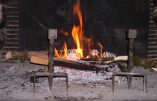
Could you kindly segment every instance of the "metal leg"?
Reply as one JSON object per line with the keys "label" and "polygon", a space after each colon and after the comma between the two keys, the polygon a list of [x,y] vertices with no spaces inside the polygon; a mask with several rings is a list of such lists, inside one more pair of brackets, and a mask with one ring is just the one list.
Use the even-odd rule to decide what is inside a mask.
{"label": "metal leg", "polygon": [[143,83],[144,81],[144,92],[147,92],[147,76],[144,76]]}
{"label": "metal leg", "polygon": [[121,73],[117,73],[112,75],[112,92],[114,92],[114,82],[115,76],[123,76],[127,77],[128,87],[129,90],[131,87],[131,85],[133,77],[142,77],[143,79],[143,88],[144,92],[147,92],[147,75],[139,73],[131,73],[127,72],[129,73],[124,72],[126,73],[122,72]]}
{"label": "metal leg", "polygon": [[48,77],[48,82],[50,90],[52,89],[52,85],[53,77],[54,76],[50,75]]}
{"label": "metal leg", "polygon": [[143,75],[143,89],[145,92],[145,77]]}
{"label": "metal leg", "polygon": [[36,78],[36,74],[34,74],[34,78],[33,87],[34,95],[35,93],[35,88]]}
{"label": "metal leg", "polygon": [[128,76],[128,89],[132,88],[131,87],[132,77],[130,76]]}
{"label": "metal leg", "polygon": [[69,88],[68,83],[68,75],[64,73],[34,73],[34,75],[32,75],[33,81],[33,90],[35,94],[36,86],[35,88],[36,78],[46,78],[44,77],[48,78],[48,82],[50,90],[52,89],[53,79],[53,78],[58,77],[58,78],[62,77],[66,79],[66,88],[68,92],[68,86]]}
{"label": "metal leg", "polygon": [[112,92],[114,92],[114,83],[115,75],[113,73],[112,78]]}
{"label": "metal leg", "polygon": [[69,88],[68,83],[68,75],[66,75],[66,87],[68,92],[68,86]]}

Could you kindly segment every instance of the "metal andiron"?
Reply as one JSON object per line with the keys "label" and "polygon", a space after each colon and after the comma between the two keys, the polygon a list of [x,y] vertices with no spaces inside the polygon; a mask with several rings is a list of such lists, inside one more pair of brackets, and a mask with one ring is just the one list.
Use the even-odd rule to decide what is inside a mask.
{"label": "metal andiron", "polygon": [[127,77],[128,83],[128,89],[130,89],[133,76],[134,77],[142,77],[143,79],[143,88],[146,93],[147,91],[147,75],[142,73],[135,73],[131,70],[133,70],[133,55],[134,41],[135,37],[136,39],[137,34],[137,30],[131,29],[130,29],[128,33],[128,40],[129,38],[128,47],[128,67],[126,72],[117,72],[113,73],[112,78],[112,92],[114,92],[114,84],[115,76],[122,76]]}
{"label": "metal andiron", "polygon": [[35,88],[36,78],[44,78],[44,77],[48,78],[48,82],[50,90],[51,90],[52,86],[53,78],[57,77],[61,77],[66,78],[66,87],[68,91],[68,77],[67,73],[58,73],[60,72],[55,73],[54,70],[54,43],[56,38],[57,40],[57,30],[55,29],[49,29],[48,32],[49,45],[48,58],[48,72],[42,72],[34,73],[33,78],[34,78],[33,81],[34,79],[33,84],[33,89],[35,94]]}

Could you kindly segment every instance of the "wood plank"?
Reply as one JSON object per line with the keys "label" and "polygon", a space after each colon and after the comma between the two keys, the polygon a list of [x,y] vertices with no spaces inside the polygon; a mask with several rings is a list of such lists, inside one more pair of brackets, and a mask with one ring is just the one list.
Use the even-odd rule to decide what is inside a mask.
{"label": "wood plank", "polygon": [[31,56],[30,61],[30,62],[42,65],[48,65],[48,57],[36,56]]}
{"label": "wood plank", "polygon": [[[57,66],[61,66],[74,69],[82,70],[86,70],[97,71],[101,70],[101,68],[99,68],[93,65],[89,65],[80,63],[74,61],[62,59],[60,58],[56,58],[55,56],[54,61],[54,65]],[[32,54],[30,57],[30,62],[33,63],[43,65],[48,65],[48,56],[47,55],[39,54]]]}
{"label": "wood plank", "polygon": [[157,68],[151,68],[156,72],[157,72]]}

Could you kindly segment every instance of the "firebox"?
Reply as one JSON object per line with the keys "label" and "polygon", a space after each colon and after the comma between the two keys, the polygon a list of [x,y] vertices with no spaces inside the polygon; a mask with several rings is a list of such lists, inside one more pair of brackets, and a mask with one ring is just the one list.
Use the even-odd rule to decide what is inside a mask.
{"label": "firebox", "polygon": [[[29,2],[26,0],[20,0],[20,12],[21,16],[20,21],[21,43],[22,49],[27,50],[46,50],[48,46],[47,45],[47,28],[54,28],[58,30],[58,38],[56,41],[56,50],[61,50],[64,48],[73,49],[77,49],[77,51],[81,51],[78,49],[84,47],[84,49],[88,49],[89,46],[92,49],[100,49],[102,44],[102,50],[108,52],[114,53],[118,55],[127,55],[127,43],[126,34],[129,28],[133,28],[138,30],[138,34],[135,45],[135,54],[142,56],[146,56],[147,52],[147,43],[148,21],[149,11],[148,13],[149,3],[147,0],[142,0],[138,1],[134,0],[127,0],[129,1],[121,0],[117,1],[113,0],[100,0],[99,2],[96,0],[79,0],[79,4],[77,0],[69,0],[65,1],[59,0],[55,1],[51,0],[47,0],[46,2],[35,0]],[[79,33],[78,40],[73,38],[78,35],[74,35],[75,32]],[[81,41],[80,45],[75,41]],[[80,54],[81,56],[84,54]]]}

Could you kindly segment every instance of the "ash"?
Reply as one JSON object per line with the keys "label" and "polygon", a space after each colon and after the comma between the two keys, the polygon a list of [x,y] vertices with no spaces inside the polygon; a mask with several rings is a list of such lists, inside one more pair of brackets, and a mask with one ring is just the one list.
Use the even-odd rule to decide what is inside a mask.
{"label": "ash", "polygon": [[[116,72],[121,70],[119,69],[117,64],[113,63],[112,63],[108,65],[99,65],[97,66],[102,68],[102,70],[97,73],[94,71],[79,70],[71,69],[65,67],[61,67],[55,66],[54,70],[56,71],[54,72],[66,72],[68,75],[70,81],[86,82],[97,81],[105,81],[103,80],[108,81],[110,81],[112,79],[112,75],[115,71]],[[120,81],[118,76],[117,78],[116,76],[116,80],[119,81]]]}
{"label": "ash", "polygon": [[0,65],[0,101],[122,101],[126,100],[143,101],[143,100],[148,101],[156,101],[157,99],[157,73],[149,69],[144,69],[143,67],[139,67],[139,66],[134,68],[134,72],[138,72],[147,74],[148,76],[148,93],[144,93],[143,90],[142,82],[144,82],[139,78],[133,78],[132,85],[130,90],[127,89],[127,84],[120,78],[119,77],[117,81],[121,81],[120,82],[116,82],[115,87],[115,91],[116,92],[112,93],[111,86],[112,82],[107,82],[111,80],[111,75],[113,71],[118,70],[118,68],[117,64],[103,65],[102,66],[104,69],[98,73],[90,71],[84,71],[69,69],[65,67],[55,67],[55,72],[67,72],[69,77],[69,88],[67,92],[66,87],[65,79],[61,79],[61,78],[54,79],[53,83],[52,90],[49,90],[48,81],[46,78],[40,78],[36,84],[36,94],[33,93],[33,85],[30,81],[30,76],[35,72],[40,72],[43,67],[44,66],[33,64],[32,64],[27,61],[25,63],[21,63],[18,61],[11,62],[10,60],[10,62],[2,63]]}

